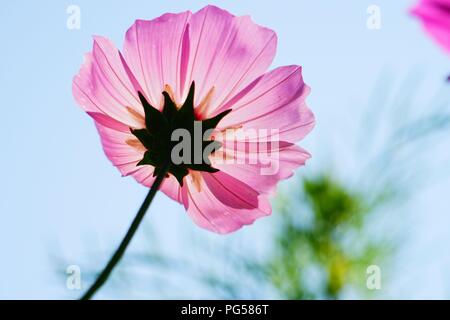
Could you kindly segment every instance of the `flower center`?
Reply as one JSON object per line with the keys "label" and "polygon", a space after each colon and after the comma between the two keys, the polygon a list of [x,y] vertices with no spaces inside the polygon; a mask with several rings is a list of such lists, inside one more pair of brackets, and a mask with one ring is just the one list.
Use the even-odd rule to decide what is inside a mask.
{"label": "flower center", "polygon": [[[202,120],[197,120],[194,111],[194,102],[195,84],[192,82],[185,102],[178,108],[167,91],[163,91],[164,101],[162,112],[153,107],[140,92],[138,92],[140,100],[143,106],[145,114],[145,128],[141,129],[134,129],[130,128],[131,132],[142,144],[146,149],[142,160],[136,165],[151,165],[155,167],[153,175],[156,176],[165,165],[169,163],[168,173],[172,174],[182,186],[184,177],[188,174],[190,170],[210,172],[216,172],[220,170],[212,167],[208,157],[212,153],[220,149],[221,145],[220,143],[210,138],[210,133],[217,125],[232,109],[227,110],[211,118]],[[180,142],[180,137],[185,138]]]}

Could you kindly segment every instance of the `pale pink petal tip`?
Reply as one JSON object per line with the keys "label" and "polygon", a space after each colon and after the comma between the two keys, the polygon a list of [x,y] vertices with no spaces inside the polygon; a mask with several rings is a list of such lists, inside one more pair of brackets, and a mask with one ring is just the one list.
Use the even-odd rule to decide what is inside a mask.
{"label": "pale pink petal tip", "polygon": [[417,5],[410,10],[410,13],[420,19],[425,30],[449,55],[450,53],[450,0],[420,0]]}

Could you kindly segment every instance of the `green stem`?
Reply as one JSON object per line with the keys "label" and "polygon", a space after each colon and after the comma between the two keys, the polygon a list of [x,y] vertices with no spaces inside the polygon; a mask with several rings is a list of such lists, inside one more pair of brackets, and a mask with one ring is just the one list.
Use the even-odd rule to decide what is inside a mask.
{"label": "green stem", "polygon": [[93,295],[97,292],[106,281],[115,267],[122,257],[126,249],[129,244],[142,220],[154,197],[156,193],[161,185],[168,170],[169,165],[165,165],[159,172],[144,201],[141,206],[125,236],[119,246],[95,281],[84,295],[79,300],[87,300],[91,299]]}

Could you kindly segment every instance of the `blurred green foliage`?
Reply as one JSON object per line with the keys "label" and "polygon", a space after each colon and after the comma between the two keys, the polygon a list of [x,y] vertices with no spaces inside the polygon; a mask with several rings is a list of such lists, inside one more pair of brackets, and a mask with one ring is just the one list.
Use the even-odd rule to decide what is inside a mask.
{"label": "blurred green foliage", "polygon": [[[334,179],[329,175],[322,174],[313,177],[305,178],[301,181],[301,189],[279,199],[280,222],[274,242],[273,254],[264,267],[268,270],[269,279],[278,290],[283,298],[292,299],[338,299],[345,286],[352,284],[359,288],[365,288],[365,269],[372,264],[380,264],[387,253],[387,246],[366,237],[364,224],[368,217],[382,202],[373,203],[360,192],[353,191],[343,184]],[[313,281],[309,281],[309,277],[313,277]],[[364,293],[367,289],[359,291]]]}

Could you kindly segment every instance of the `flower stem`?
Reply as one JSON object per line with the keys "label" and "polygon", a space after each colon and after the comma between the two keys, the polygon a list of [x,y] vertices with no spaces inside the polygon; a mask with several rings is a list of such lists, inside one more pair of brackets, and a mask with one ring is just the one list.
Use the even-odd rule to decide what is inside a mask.
{"label": "flower stem", "polygon": [[95,281],[84,295],[79,300],[89,300],[106,281],[110,275],[112,271],[122,257],[126,249],[134,235],[142,220],[154,197],[156,193],[161,185],[168,170],[169,165],[165,165],[160,169],[158,174],[140,208],[130,226],[125,236],[119,246]]}

